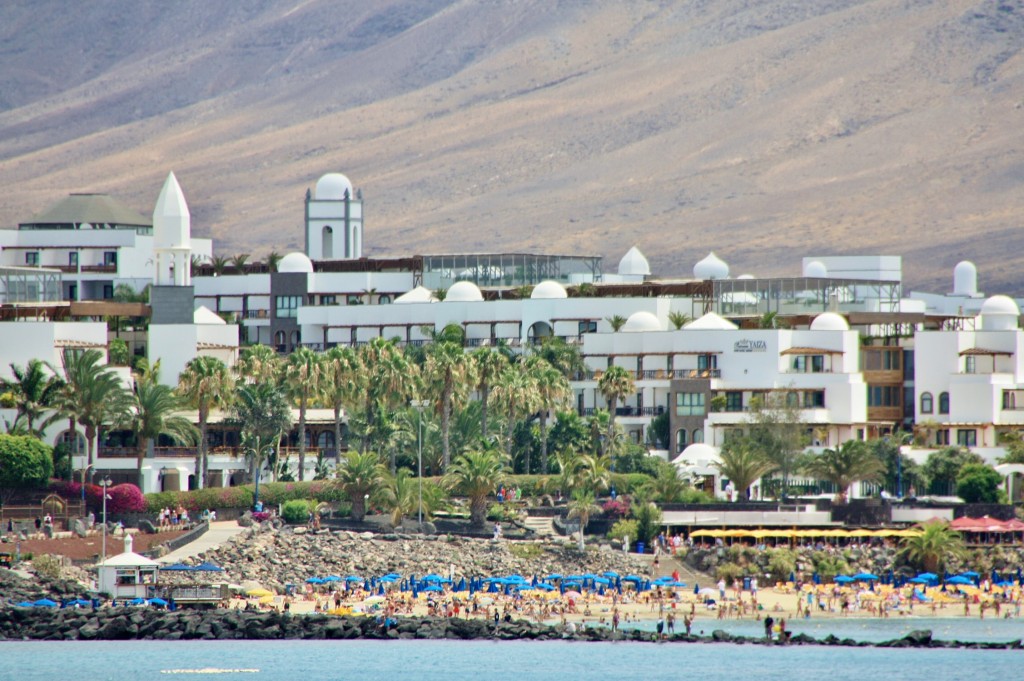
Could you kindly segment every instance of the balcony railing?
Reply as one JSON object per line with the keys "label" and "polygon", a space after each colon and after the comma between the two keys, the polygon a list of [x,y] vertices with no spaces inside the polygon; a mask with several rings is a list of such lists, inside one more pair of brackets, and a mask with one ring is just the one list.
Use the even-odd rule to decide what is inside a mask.
{"label": "balcony railing", "polygon": [[269,310],[263,309],[249,309],[244,311],[243,318],[248,319],[268,319],[270,315]]}
{"label": "balcony railing", "polygon": [[[687,369],[665,370],[642,370],[630,372],[636,380],[661,380],[684,379],[715,378],[721,378],[721,371],[717,369]],[[605,372],[600,370],[577,372],[573,375],[573,380],[582,381],[599,380]]]}
{"label": "balcony railing", "polygon": [[111,264],[109,265],[105,264],[103,265],[84,265],[80,267],[82,273],[117,273],[117,264]]}
{"label": "balcony railing", "polygon": [[[195,447],[180,447],[154,447],[154,457],[177,458],[195,458],[197,452]],[[135,447],[113,447],[101,445],[98,449],[98,458],[136,458],[138,451]],[[245,455],[240,447],[222,446],[216,446],[209,449],[208,454],[219,456],[228,456],[232,458],[241,458]],[[335,448],[329,448],[307,447],[306,456],[315,459],[322,450],[326,458],[335,458],[339,454]],[[279,455],[296,456],[299,451],[297,447],[284,447],[279,449]]]}
{"label": "balcony railing", "polygon": [[[616,417],[650,417],[662,415],[665,411],[665,406],[647,407],[638,408],[638,407],[627,406],[616,408]],[[586,407],[578,410],[580,416],[588,417],[592,416],[598,411],[604,411],[600,408]]]}

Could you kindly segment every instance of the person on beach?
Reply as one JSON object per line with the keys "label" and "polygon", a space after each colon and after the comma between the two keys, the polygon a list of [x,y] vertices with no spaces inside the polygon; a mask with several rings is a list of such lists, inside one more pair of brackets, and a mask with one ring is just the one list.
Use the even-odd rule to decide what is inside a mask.
{"label": "person on beach", "polygon": [[765,617],[764,624],[765,636],[767,641],[772,641],[772,631],[774,624],[774,619],[769,615]]}

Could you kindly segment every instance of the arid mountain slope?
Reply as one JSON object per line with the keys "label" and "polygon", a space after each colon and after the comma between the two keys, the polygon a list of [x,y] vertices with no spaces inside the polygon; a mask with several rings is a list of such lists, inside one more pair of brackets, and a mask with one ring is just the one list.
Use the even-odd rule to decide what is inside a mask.
{"label": "arid mountain slope", "polygon": [[373,254],[487,249],[597,252],[614,258],[638,243],[661,274],[683,274],[712,248],[739,272],[794,274],[798,256],[813,253],[885,252],[904,255],[905,276],[912,285],[946,289],[954,262],[969,257],[980,265],[982,288],[1024,293],[1021,218],[1024,199],[1024,0],[817,0],[813,2],[772,0],[357,0],[98,2],[79,7],[55,0],[21,0],[0,6],[0,223],[9,227],[72,191],[107,191],[148,212],[167,170],[175,170],[191,202],[196,232],[217,237],[222,253],[280,250],[301,246],[302,196],[323,171],[344,171],[365,194],[368,251]]}

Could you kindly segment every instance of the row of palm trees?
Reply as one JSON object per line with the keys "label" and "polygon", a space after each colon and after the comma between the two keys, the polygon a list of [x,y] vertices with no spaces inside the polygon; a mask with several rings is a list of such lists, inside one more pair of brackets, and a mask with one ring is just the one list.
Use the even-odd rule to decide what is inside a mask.
{"label": "row of palm trees", "polygon": [[[797,470],[810,477],[832,483],[836,490],[836,502],[846,503],[848,490],[855,482],[882,483],[885,479],[887,465],[865,441],[849,440],[834,448],[826,449],[819,454],[807,457],[797,464]],[[722,447],[719,461],[715,465],[723,476],[731,481],[742,498],[749,499],[750,487],[764,476],[781,470],[778,463],[766,456],[764,450],[749,438],[738,437],[728,440]]]}

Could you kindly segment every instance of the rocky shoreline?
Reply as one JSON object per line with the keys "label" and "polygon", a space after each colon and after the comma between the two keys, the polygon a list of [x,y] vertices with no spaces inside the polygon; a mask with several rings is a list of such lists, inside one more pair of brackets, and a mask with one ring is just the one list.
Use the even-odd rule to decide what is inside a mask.
{"label": "rocky shoreline", "polygon": [[[53,609],[8,609],[0,612],[0,641],[181,640],[423,640],[559,640],[583,642],[605,642],[616,641],[651,642],[657,637],[653,632],[636,630],[613,631],[605,626],[569,633],[558,627],[518,620],[494,626],[484,620],[427,617],[415,618],[398,618],[393,626],[385,628],[378,619],[371,617],[342,617],[323,615],[295,615],[272,612],[248,612],[240,610],[181,610],[172,612],[138,608]],[[991,642],[940,641],[932,638],[931,630],[918,630],[898,639],[880,642],[865,642],[828,636],[818,639],[802,634],[795,635],[786,645],[894,648],[950,648],[1000,650],[1023,650],[1022,641]],[[709,637],[670,634],[663,640],[670,643],[721,643],[761,645],[782,645],[759,638],[732,635],[722,630],[714,630]]]}

